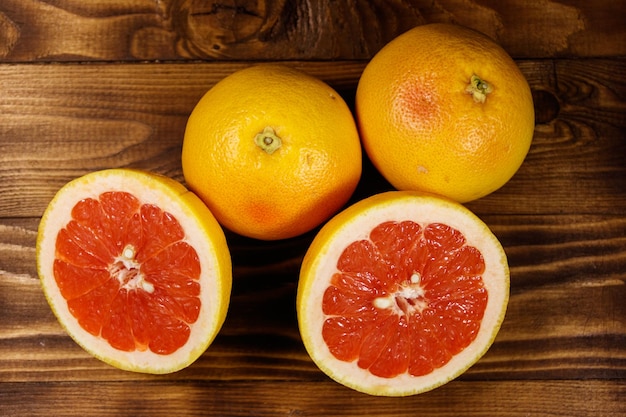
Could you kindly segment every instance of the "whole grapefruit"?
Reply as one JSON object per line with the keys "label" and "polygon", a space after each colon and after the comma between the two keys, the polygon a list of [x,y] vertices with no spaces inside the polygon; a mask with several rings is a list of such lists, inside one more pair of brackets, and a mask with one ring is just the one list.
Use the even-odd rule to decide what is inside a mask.
{"label": "whole grapefruit", "polygon": [[221,224],[235,233],[262,240],[273,240],[291,238],[309,231],[329,218],[349,200],[361,176],[361,147],[355,120],[343,98],[326,83],[299,70],[278,64],[257,64],[235,72],[214,85],[198,102],[189,118],[184,136],[182,155],[182,168],[187,185],[201,197]]}
{"label": "whole grapefruit", "polygon": [[366,66],[359,81],[356,96],[356,114],[364,148],[374,165],[395,188],[402,190],[419,190],[438,194],[464,203],[489,194],[503,186],[516,173],[529,151],[534,131],[534,106],[529,85],[513,59],[494,41],[482,33],[453,24],[427,24],[412,29],[395,38],[380,50]]}

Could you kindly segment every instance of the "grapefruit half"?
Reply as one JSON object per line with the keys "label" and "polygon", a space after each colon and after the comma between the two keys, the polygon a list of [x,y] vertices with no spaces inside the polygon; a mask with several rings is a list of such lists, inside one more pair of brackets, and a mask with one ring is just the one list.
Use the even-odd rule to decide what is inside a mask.
{"label": "grapefruit half", "polygon": [[71,181],[59,190],[42,216],[37,238],[37,267],[44,293],[59,322],[76,342],[95,357],[111,365],[124,370],[157,374],[173,372],[188,366],[203,353],[216,336],[226,316],[232,283],[231,260],[223,231],[201,200],[175,180],[159,175],[128,169],[111,169],[91,173]]}
{"label": "grapefruit half", "polygon": [[442,198],[409,191],[390,191],[361,200],[337,215],[324,225],[314,239],[303,259],[297,293],[298,323],[305,348],[319,368],[337,382],[361,392],[384,396],[406,396],[428,391],[444,384],[463,373],[484,355],[494,340],[504,318],[509,296],[509,268],[504,250],[487,225],[462,205]]}

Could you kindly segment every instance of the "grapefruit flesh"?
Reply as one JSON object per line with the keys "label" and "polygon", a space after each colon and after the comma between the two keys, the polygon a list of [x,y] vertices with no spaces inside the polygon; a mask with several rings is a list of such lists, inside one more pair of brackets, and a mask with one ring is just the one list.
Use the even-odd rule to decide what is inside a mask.
{"label": "grapefruit flesh", "polygon": [[197,320],[201,303],[199,297],[200,265],[197,252],[183,240],[185,234],[177,220],[170,214],[153,205],[142,204],[131,194],[123,192],[106,192],[97,199],[82,199],[72,210],[73,219],[59,233],[56,240],[57,256],[54,262],[55,280],[68,304],[70,311],[83,328],[95,336],[101,335],[115,348],[126,351],[151,349],[154,353],[169,354],[182,346],[189,339],[190,325]]}
{"label": "grapefruit flesh", "polygon": [[303,261],[298,288],[297,308],[301,335],[308,353],[321,370],[337,381],[356,390],[374,395],[403,396],[428,391],[457,377],[482,357],[494,340],[504,316],[508,300],[509,278],[508,264],[502,247],[485,224],[460,204],[438,197],[409,192],[392,191],[362,200],[331,219],[314,239]]}
{"label": "grapefruit flesh", "polygon": [[[329,288],[325,292],[322,310],[329,318],[324,321],[323,338],[334,356],[345,361],[357,360],[358,367],[370,370],[374,375],[390,378],[405,372],[415,376],[427,374],[446,363],[474,340],[487,304],[487,294],[480,275],[484,270],[484,262],[480,253],[473,247],[465,245],[465,239],[461,233],[442,224],[430,224],[424,228],[412,221],[382,223],[373,230],[369,240],[356,241],[346,248],[338,260],[338,273],[333,275]],[[360,326],[365,316],[368,325]]]}
{"label": "grapefruit flesh", "polygon": [[231,285],[230,258],[222,230],[201,201],[177,182],[168,178],[138,171],[121,169],[95,172],[73,181],[60,190],[41,220],[37,249],[39,273],[47,299],[60,322],[77,342],[96,357],[122,369],[153,373],[173,372],[190,364],[203,352],[216,335],[225,317]]}

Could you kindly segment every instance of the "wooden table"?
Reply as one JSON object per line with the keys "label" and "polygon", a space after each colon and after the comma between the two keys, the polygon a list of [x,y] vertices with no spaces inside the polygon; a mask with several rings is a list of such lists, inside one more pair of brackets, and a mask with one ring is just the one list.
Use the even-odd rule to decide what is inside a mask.
{"label": "wooden table", "polygon": [[[626,3],[612,0],[508,1],[240,1],[126,0],[92,1],[68,0],[1,0],[0,15],[0,416],[100,415],[205,416],[611,416],[626,415]],[[179,157],[186,118],[201,95],[222,77],[255,61],[284,60],[327,81],[351,103],[363,65],[389,40],[413,26],[434,21],[458,22],[490,34],[514,56],[533,89],[537,114],[534,140],[525,164],[504,189],[467,205],[488,223],[503,244],[511,265],[511,299],[501,331],[487,355],[459,379],[431,392],[407,398],[380,398],[357,393],[329,380],[308,358],[298,333],[294,303],[299,264],[311,236],[270,244],[229,235],[234,261],[234,285],[229,316],[218,338],[195,364],[173,375],[153,376],[119,371],[89,356],[64,333],[49,308],[40,287],[35,264],[35,241],[40,216],[54,193],[66,182],[89,171],[113,167],[135,167],[162,173],[183,181]],[[368,165],[356,199],[389,188]]]}

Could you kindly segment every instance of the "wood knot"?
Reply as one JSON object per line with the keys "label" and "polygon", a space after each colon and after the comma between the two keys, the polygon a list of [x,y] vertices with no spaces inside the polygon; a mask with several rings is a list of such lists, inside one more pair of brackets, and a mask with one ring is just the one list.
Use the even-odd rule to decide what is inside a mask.
{"label": "wood knot", "polygon": [[552,92],[545,90],[533,90],[532,95],[534,104],[535,118],[535,124],[547,124],[557,118],[560,111],[560,104],[558,99]]}

